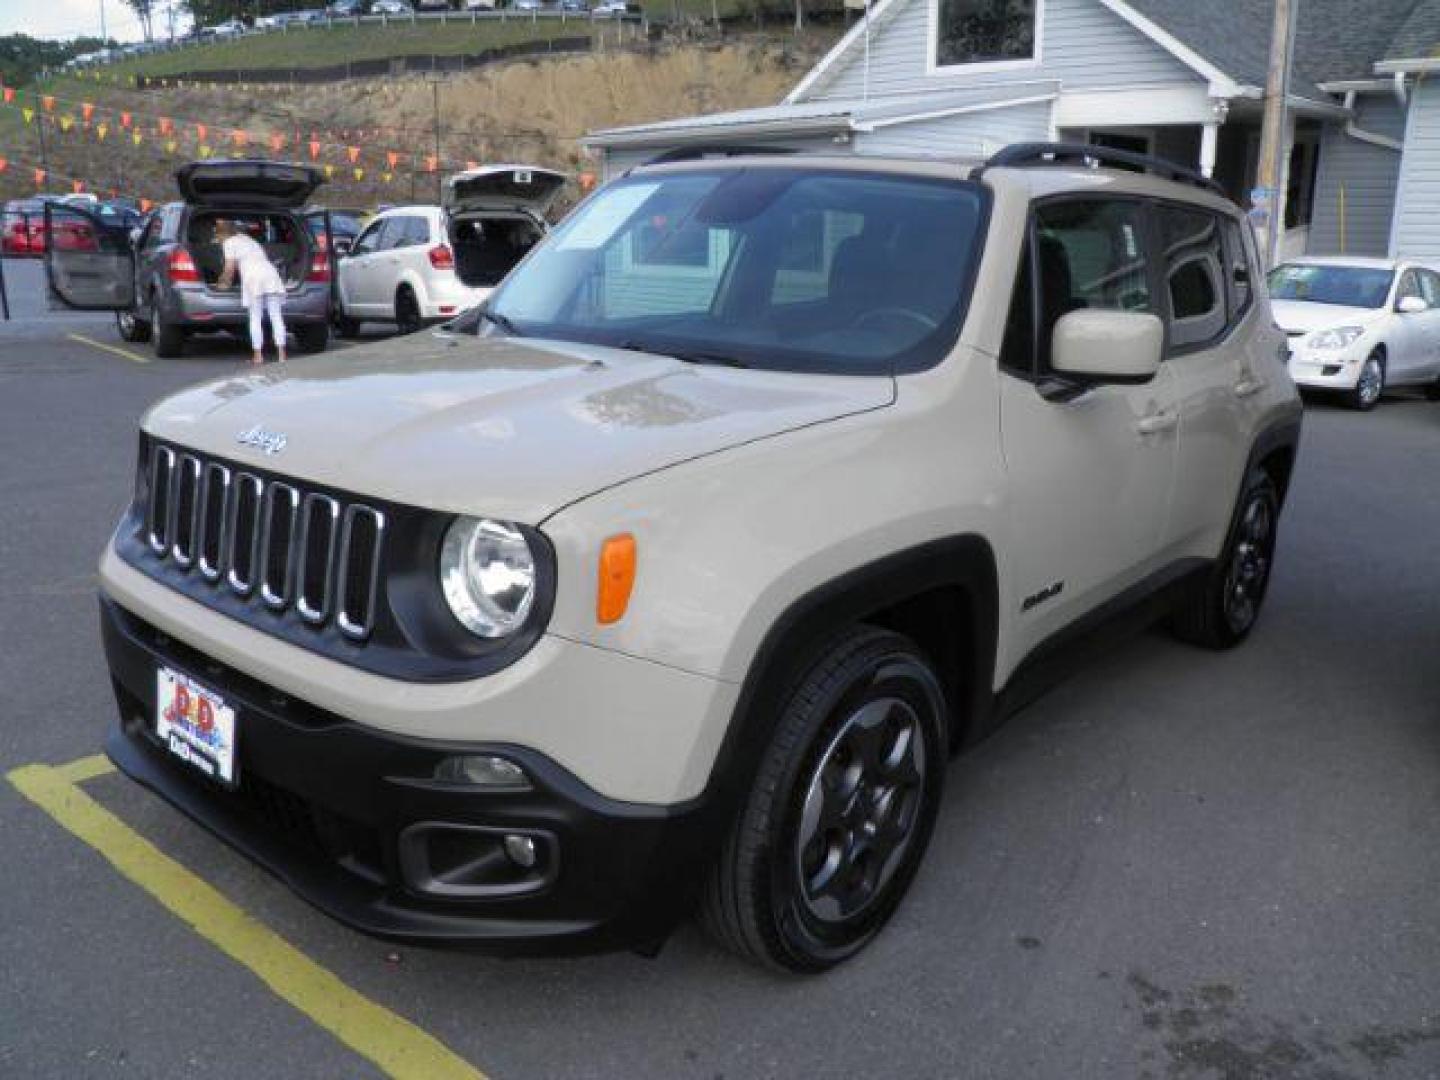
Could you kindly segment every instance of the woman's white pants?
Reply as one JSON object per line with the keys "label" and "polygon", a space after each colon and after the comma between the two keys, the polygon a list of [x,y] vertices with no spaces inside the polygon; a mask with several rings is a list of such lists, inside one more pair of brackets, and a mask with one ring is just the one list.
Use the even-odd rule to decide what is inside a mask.
{"label": "woman's white pants", "polygon": [[261,297],[257,297],[248,308],[249,318],[249,333],[252,349],[257,352],[261,351],[264,342],[263,319],[268,314],[274,340],[281,351],[285,349],[286,333],[282,310],[284,297],[279,295],[268,295]]}

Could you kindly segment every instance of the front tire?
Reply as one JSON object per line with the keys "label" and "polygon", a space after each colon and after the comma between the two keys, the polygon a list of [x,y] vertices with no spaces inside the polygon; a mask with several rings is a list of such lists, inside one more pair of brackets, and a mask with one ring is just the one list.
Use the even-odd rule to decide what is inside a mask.
{"label": "front tire", "polygon": [[143,343],[149,341],[151,337],[151,324],[138,316],[138,309],[132,308],[116,312],[117,331],[122,340],[131,343]]}
{"label": "front tire", "polygon": [[1232,648],[1247,638],[1257,621],[1268,587],[1278,532],[1279,496],[1273,480],[1263,470],[1255,469],[1247,479],[1224,551],[1219,559],[1181,603],[1172,616],[1171,627],[1178,639],[1215,650]]}
{"label": "front tire", "polygon": [[779,970],[810,973],[826,970],[860,951],[879,932],[905,895],[926,849],[939,804],[948,749],[946,699],[931,665],[911,640],[884,630],[860,625],[845,631],[808,667],[785,704],[750,791],[728,833],[703,893],[701,923],[722,945],[748,959]]}
{"label": "front tire", "polygon": [[1346,403],[1350,408],[1360,411],[1371,411],[1380,400],[1386,384],[1386,363],[1384,353],[1377,349],[1368,356],[1363,365],[1355,387],[1346,394]]}

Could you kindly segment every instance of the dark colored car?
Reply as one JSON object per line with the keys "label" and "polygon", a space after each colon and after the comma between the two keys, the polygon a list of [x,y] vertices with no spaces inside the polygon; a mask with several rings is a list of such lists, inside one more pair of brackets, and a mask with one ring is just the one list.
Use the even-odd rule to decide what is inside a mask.
{"label": "dark colored car", "polygon": [[288,287],[283,316],[301,352],[320,352],[328,345],[332,306],[332,269],[324,244],[314,240],[302,209],[324,177],[311,166],[265,161],[228,160],[190,163],[175,174],[184,201],[170,203],[152,213],[138,233],[94,209],[65,208],[65,214],[84,218],[93,234],[93,247],[73,252],[58,243],[47,254],[47,278],[52,305],[84,310],[115,310],[120,334],[126,341],[152,340],[158,357],[177,357],[191,334],[242,330],[249,322],[238,288],[216,288],[225,260],[213,233],[216,219],[230,220],[262,244]]}

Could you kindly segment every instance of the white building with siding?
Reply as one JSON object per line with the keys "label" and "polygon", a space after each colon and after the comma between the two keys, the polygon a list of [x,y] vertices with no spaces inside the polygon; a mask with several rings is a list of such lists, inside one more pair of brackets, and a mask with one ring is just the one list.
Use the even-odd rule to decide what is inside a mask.
{"label": "white building with siding", "polygon": [[[676,148],[741,146],[783,150],[984,158],[1010,142],[1079,141],[1153,154],[1211,175],[1244,204],[1254,184],[1270,24],[1270,3],[1250,0],[873,0],[868,14],[775,106],[599,131],[584,140],[600,156],[605,179]],[[1440,9],[1440,0],[1302,0],[1289,105],[1283,253],[1416,254],[1440,258]]]}

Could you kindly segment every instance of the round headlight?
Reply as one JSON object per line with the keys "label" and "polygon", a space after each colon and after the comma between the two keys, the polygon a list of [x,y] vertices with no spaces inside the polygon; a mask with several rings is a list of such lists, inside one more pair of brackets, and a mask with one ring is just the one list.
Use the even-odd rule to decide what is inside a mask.
{"label": "round headlight", "polygon": [[439,573],[442,592],[455,617],[467,630],[482,638],[501,638],[523,625],[534,601],[536,586],[536,561],[528,543],[519,528],[506,522],[461,516],[450,526],[442,544]]}

